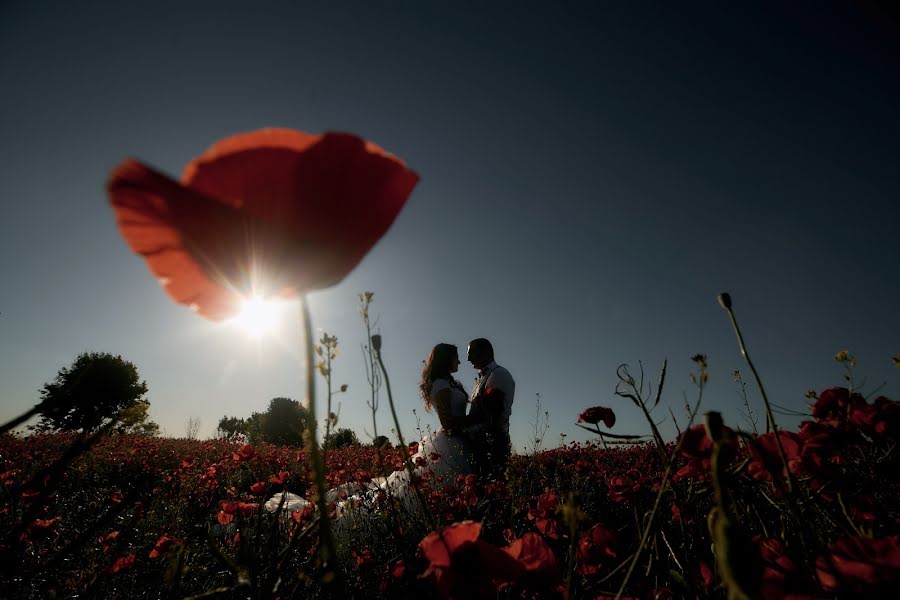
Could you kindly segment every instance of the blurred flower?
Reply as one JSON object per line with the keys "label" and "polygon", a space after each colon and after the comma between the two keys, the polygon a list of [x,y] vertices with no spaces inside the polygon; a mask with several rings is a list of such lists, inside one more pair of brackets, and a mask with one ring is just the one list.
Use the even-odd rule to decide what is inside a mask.
{"label": "blurred flower", "polygon": [[848,595],[852,594],[858,597],[895,597],[896,587],[900,581],[900,548],[898,538],[894,537],[873,539],[857,537],[840,539],[829,546],[829,555],[821,557],[816,561],[816,569],[819,582],[825,591]]}
{"label": "blurred flower", "polygon": [[543,534],[552,539],[558,539],[559,535],[558,533],[559,525],[556,517],[560,506],[560,502],[557,494],[552,491],[548,491],[541,496],[538,500],[535,508],[528,511],[528,517],[535,521],[536,528]]}
{"label": "blurred flower", "polygon": [[149,553],[149,558],[155,558],[161,556],[167,552],[169,548],[178,541],[164,533],[157,541],[153,548]]}
{"label": "blurred flower", "polygon": [[[771,481],[775,476],[780,480],[784,480],[786,476],[784,462],[779,452],[774,431],[757,437],[754,443],[750,444],[750,454],[752,458],[747,467],[747,472],[755,478],[762,481]],[[798,434],[780,429],[778,434],[788,467],[794,476],[801,476],[806,474],[801,458],[802,444],[802,439]]]}
{"label": "blurred flower", "polygon": [[520,562],[525,568],[526,572],[542,577],[549,583],[559,580],[559,566],[557,558],[541,536],[533,532],[526,532],[522,537],[511,542],[504,550],[509,555]]}
{"label": "blurred flower", "polygon": [[812,411],[813,417],[817,420],[836,419],[840,422],[846,422],[851,405],[865,405],[865,400],[860,394],[856,393],[851,394],[848,389],[840,387],[836,387],[825,390],[819,394],[816,401],[813,406]]}
{"label": "blurred flower", "polygon": [[612,562],[618,557],[618,553],[614,548],[618,542],[618,536],[601,524],[596,524],[579,538],[576,556],[578,563],[578,572],[583,575],[592,575],[604,568],[610,567]]}
{"label": "blurred flower", "polygon": [[98,540],[102,545],[102,550],[104,553],[108,552],[111,548],[112,544],[117,538],[120,532],[116,530],[100,536],[99,535]]}
{"label": "blurred flower", "polygon": [[481,529],[481,523],[466,521],[430,533],[419,544],[424,556],[429,562],[429,567],[422,577],[433,577],[439,598],[492,598],[497,596],[498,591],[515,583],[527,585],[532,589],[545,589],[556,585],[559,580],[558,560],[539,534],[531,532],[502,549],[478,539]]}
{"label": "blurred flower", "polygon": [[591,424],[596,424],[602,421],[607,428],[612,428],[616,421],[615,413],[609,408],[600,406],[585,409],[578,417],[578,422],[580,422]]}
{"label": "blurred flower", "polygon": [[643,481],[643,477],[640,471],[636,469],[629,469],[625,474],[613,476],[607,479],[607,484],[609,488],[609,497],[613,502],[622,503],[631,500],[641,489]]}
{"label": "blurred flower", "polygon": [[256,452],[254,448],[251,444],[244,444],[239,447],[237,451],[233,453],[233,461],[240,462],[250,460],[256,456]]}
{"label": "blurred flower", "polygon": [[288,297],[337,284],[355,267],[392,224],[419,178],[398,159],[376,145],[349,134],[333,133],[314,135],[292,130],[272,128],[235,135],[219,141],[187,165],[179,182],[131,158],[113,169],[108,185],[109,196],[121,233],[133,251],[142,255],[173,301],[190,306],[203,316],[217,321],[236,314],[243,299],[258,296]]}
{"label": "blurred flower", "polygon": [[122,571],[127,570],[133,567],[136,560],[136,554],[130,554],[119,558],[108,568],[108,573],[118,573]]}

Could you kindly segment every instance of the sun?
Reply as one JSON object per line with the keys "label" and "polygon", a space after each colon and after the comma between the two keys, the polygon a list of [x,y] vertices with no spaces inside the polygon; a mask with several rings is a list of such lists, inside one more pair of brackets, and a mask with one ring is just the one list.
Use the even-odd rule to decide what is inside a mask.
{"label": "sun", "polygon": [[230,322],[236,325],[254,337],[261,337],[274,331],[279,323],[284,307],[284,302],[269,300],[259,297],[252,297],[243,302],[241,310]]}

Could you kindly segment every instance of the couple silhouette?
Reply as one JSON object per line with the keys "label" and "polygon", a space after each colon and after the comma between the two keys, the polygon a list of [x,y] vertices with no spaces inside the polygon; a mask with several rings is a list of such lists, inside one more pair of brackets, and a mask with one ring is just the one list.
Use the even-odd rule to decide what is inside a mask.
{"label": "couple silhouette", "polygon": [[437,474],[475,473],[482,477],[497,479],[503,476],[510,454],[509,422],[515,390],[515,382],[507,369],[496,363],[492,343],[482,337],[469,342],[466,359],[478,371],[471,395],[453,375],[458,372],[460,361],[457,347],[451,344],[437,344],[426,359],[419,388],[426,411],[436,411],[441,427],[435,433],[422,439],[414,459],[416,463],[426,465]]}

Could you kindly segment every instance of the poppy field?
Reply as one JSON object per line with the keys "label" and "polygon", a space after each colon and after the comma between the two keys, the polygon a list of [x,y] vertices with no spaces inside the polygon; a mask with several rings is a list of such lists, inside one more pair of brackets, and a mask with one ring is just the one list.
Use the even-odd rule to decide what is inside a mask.
{"label": "poppy field", "polygon": [[[471,474],[451,480],[434,476],[426,467],[414,481],[412,501],[398,502],[382,493],[355,494],[353,485],[401,468],[414,449],[361,446],[330,451],[325,456],[327,485],[338,490],[327,503],[338,552],[335,575],[328,577],[318,553],[321,514],[311,503],[293,511],[269,500],[279,491],[310,498],[309,460],[305,450],[270,445],[127,436],[34,435],[26,438],[4,435],[0,444],[2,588],[8,597],[169,597],[278,598],[328,596],[361,597],[548,598],[823,598],[888,597],[900,576],[898,442],[900,438],[900,403],[884,397],[866,398],[845,388],[830,388],[811,396],[811,416],[794,431],[748,434],[726,425],[715,412],[668,444],[573,443],[533,454],[513,456],[505,480],[485,481]],[[580,415],[588,426],[615,420],[613,411],[596,406]]]}

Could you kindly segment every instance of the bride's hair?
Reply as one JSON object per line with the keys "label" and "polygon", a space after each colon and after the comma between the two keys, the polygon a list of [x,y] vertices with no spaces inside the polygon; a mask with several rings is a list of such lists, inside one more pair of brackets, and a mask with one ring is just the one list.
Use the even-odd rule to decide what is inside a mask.
{"label": "bride's hair", "polygon": [[423,369],[421,382],[419,387],[426,411],[431,411],[432,404],[430,398],[431,388],[434,381],[441,378],[452,379],[451,371],[450,370],[453,359],[458,358],[458,352],[457,347],[451,344],[439,343],[432,350],[427,358]]}

